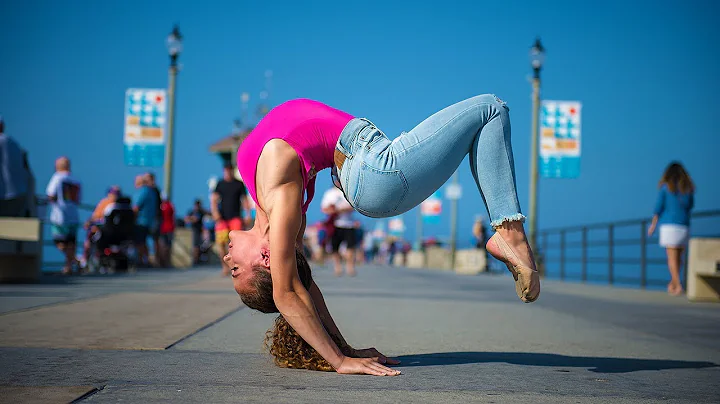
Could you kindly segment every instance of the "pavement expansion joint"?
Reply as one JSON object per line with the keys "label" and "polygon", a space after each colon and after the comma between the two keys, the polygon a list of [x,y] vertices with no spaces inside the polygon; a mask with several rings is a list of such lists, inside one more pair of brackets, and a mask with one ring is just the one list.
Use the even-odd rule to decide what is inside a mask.
{"label": "pavement expansion joint", "polygon": [[102,385],[102,386],[94,388],[86,393],[70,402],[70,404],[75,404],[87,399],[103,390],[106,386],[107,385]]}
{"label": "pavement expansion joint", "polygon": [[183,337],[164,348],[166,350],[170,349],[182,342],[207,329],[224,320],[244,308],[246,306],[238,306],[237,308],[231,311],[211,322],[203,326],[191,333]]}

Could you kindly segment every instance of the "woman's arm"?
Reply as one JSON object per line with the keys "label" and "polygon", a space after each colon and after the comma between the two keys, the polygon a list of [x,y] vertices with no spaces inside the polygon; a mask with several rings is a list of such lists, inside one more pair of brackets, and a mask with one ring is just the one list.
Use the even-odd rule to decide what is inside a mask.
{"label": "woman's arm", "polygon": [[661,215],[663,213],[665,205],[666,193],[666,188],[664,184],[660,189],[656,202],[654,210],[654,215],[657,216]]}
{"label": "woman's arm", "polygon": [[221,218],[218,207],[218,203],[220,199],[220,195],[217,191],[217,187],[216,190],[211,194],[210,199],[210,210],[213,220],[217,221],[221,219]]}
{"label": "woman's arm", "polygon": [[326,330],[331,334],[336,335],[342,344],[348,345],[330,314],[321,292],[314,280],[309,290],[310,295],[320,318]]}
{"label": "woman's arm", "polygon": [[654,210],[654,215],[651,223],[648,229],[648,236],[652,236],[654,232],[659,219],[659,215],[663,213],[664,209],[666,189],[664,184],[660,189],[656,202]]}
{"label": "woman's arm", "polygon": [[303,213],[302,216],[301,222],[301,226],[296,238],[296,247],[299,251],[303,252],[303,239],[306,227],[306,214]]}
{"label": "woman's arm", "polygon": [[654,232],[659,218],[658,215],[654,215],[652,219],[651,223],[648,229],[648,236],[652,236]]}
{"label": "woman's arm", "polygon": [[295,256],[295,241],[301,226],[302,219],[301,210],[302,189],[294,182],[280,185],[272,190],[272,195],[265,201],[281,201],[281,203],[268,203],[271,207],[269,215],[270,227],[270,264],[273,283],[273,298],[277,308],[293,329],[340,373],[360,373],[378,375],[394,375],[400,373],[378,363],[371,359],[346,358],[330,337],[321,322],[310,295],[301,283],[297,270]]}
{"label": "woman's arm", "polygon": [[326,330],[331,334],[336,336],[340,343],[346,345],[351,353],[350,357],[377,357],[380,363],[399,364],[400,362],[394,359],[388,358],[374,348],[372,348],[357,350],[353,348],[347,343],[333,319],[328,309],[323,296],[318,286],[313,282],[309,290],[312,299],[321,320]]}

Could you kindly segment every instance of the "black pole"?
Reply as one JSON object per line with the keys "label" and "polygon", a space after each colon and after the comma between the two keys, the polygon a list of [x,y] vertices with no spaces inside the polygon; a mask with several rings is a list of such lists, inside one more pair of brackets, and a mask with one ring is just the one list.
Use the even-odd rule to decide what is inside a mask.
{"label": "black pole", "polygon": [[641,236],[640,234],[641,252],[640,262],[641,268],[641,287],[646,289],[647,283],[647,261],[646,228],[646,221],[641,221]]}
{"label": "black pole", "polygon": [[540,274],[541,277],[546,277],[547,275],[548,249],[548,243],[549,233],[545,232],[543,234],[543,245],[541,253],[542,263],[542,268]]}
{"label": "black pole", "polygon": [[611,286],[614,282],[614,228],[613,224],[609,224],[608,229],[608,281]]}
{"label": "black pole", "polygon": [[582,231],[582,282],[587,282],[587,228],[583,226]]}
{"label": "black pole", "polygon": [[560,247],[561,249],[560,254],[560,277],[563,281],[565,278],[565,230],[561,230],[560,235]]}

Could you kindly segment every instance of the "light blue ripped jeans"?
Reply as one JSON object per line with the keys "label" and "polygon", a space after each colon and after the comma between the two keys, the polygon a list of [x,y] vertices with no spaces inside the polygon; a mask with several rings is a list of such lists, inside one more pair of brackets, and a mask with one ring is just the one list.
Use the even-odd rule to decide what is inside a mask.
{"label": "light blue ripped jeans", "polygon": [[404,132],[392,141],[370,121],[362,118],[353,119],[346,125],[337,143],[336,150],[345,156],[340,165],[336,163],[340,186],[351,205],[359,212],[367,216],[377,218],[399,215],[418,205],[444,184],[457,168],[466,155],[470,153],[470,168],[488,210],[492,226],[498,226],[505,221],[523,221],[516,190],[513,156],[510,139],[511,135],[508,108],[505,103],[493,95],[480,95],[452,105],[430,116],[409,132]]}

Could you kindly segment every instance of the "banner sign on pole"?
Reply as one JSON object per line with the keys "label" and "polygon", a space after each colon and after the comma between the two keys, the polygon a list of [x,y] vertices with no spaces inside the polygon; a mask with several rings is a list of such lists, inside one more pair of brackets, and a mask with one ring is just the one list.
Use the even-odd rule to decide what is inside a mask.
{"label": "banner sign on pole", "polygon": [[389,220],[388,225],[388,230],[391,235],[398,237],[402,237],[405,231],[405,226],[402,217],[397,217]]}
{"label": "banner sign on pole", "polygon": [[580,173],[581,135],[581,103],[577,101],[559,101],[543,100],[540,114],[540,172],[543,178],[577,178]]}
{"label": "banner sign on pole", "polygon": [[420,207],[423,220],[426,223],[436,224],[440,222],[440,215],[442,211],[442,201],[439,192],[435,191],[431,196],[421,203]]}
{"label": "banner sign on pole", "polygon": [[374,229],[372,232],[372,236],[376,239],[380,239],[381,240],[385,238],[386,237],[386,233],[384,228],[384,224],[382,220],[378,220],[380,221],[377,221]]}
{"label": "banner sign on pole", "polygon": [[163,166],[165,154],[165,131],[167,98],[165,89],[131,89],[126,90],[125,103],[124,148],[124,156],[125,164],[129,166],[154,167],[159,167]]}
{"label": "banner sign on pole", "polygon": [[462,188],[460,184],[453,183],[446,185],[445,192],[445,197],[449,200],[459,200],[462,196]]}

